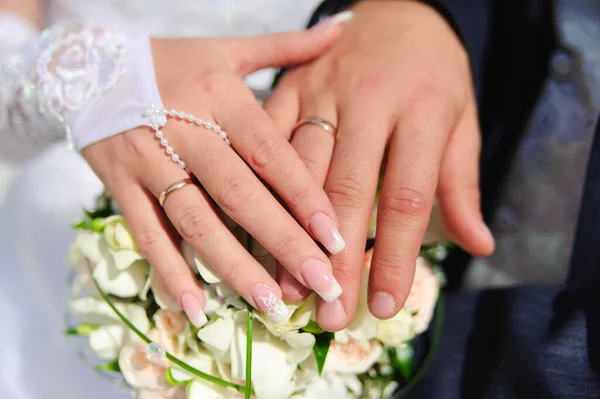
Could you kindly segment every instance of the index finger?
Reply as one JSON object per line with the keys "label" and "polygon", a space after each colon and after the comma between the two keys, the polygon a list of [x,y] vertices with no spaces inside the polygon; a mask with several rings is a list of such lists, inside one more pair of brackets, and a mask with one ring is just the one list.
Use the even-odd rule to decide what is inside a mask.
{"label": "index finger", "polygon": [[235,99],[229,100],[230,108],[226,110],[222,109],[217,111],[216,117],[228,126],[229,130],[244,133],[231,135],[230,140],[237,152],[248,164],[270,187],[274,189],[303,228],[307,231],[332,254],[338,254],[345,246],[345,242],[338,231],[334,209],[327,195],[319,183],[313,176],[291,144],[278,131],[268,114],[257,104],[255,99],[245,90],[249,95],[240,95]]}

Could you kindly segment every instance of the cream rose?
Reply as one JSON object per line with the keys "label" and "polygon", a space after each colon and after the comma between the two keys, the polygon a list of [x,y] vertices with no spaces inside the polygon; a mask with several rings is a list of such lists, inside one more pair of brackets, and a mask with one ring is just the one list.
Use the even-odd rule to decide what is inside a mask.
{"label": "cream rose", "polygon": [[416,334],[420,334],[428,329],[435,309],[440,290],[440,282],[436,274],[430,266],[427,260],[421,256],[417,258],[414,280],[408,297],[405,303],[404,308],[413,314],[414,329]]}
{"label": "cream rose", "polygon": [[397,315],[390,319],[384,320],[379,320],[377,328],[377,334],[376,338],[386,346],[397,347],[411,340],[415,335],[414,323],[412,314],[403,308]]}
{"label": "cream rose", "polygon": [[[165,373],[170,364],[165,358],[162,363],[152,362],[146,357],[147,344],[136,336],[135,336],[124,345],[120,353],[118,361],[121,372],[128,384],[136,390],[145,391],[153,391],[164,394],[172,388],[166,381]],[[181,356],[170,340],[173,337],[168,337],[157,329],[153,329],[148,332],[147,336],[154,342],[160,345],[175,356]]]}
{"label": "cream rose", "polygon": [[70,263],[81,268],[87,268],[87,264],[92,266],[94,277],[102,289],[107,293],[122,297],[145,296],[148,288],[148,281],[150,268],[147,262],[137,250],[132,238],[120,216],[115,216],[106,219],[107,223],[103,233],[88,231],[79,231],[69,255]]}
{"label": "cream rose", "polygon": [[[69,301],[69,306],[73,315],[82,323],[93,325],[99,327],[90,333],[89,338],[89,344],[91,349],[99,358],[109,360],[117,358],[123,345],[129,338],[133,337],[133,333],[122,322],[106,302],[100,299],[89,297]],[[148,331],[150,326],[145,309],[140,306],[133,304],[123,304],[117,303],[116,306],[124,315],[128,320],[144,333]]]}
{"label": "cream rose", "polygon": [[360,374],[368,371],[379,358],[381,356],[383,348],[379,342],[375,340],[364,340],[362,341],[350,340],[344,344],[333,341],[330,345],[323,370],[327,372],[331,372],[345,374]]}

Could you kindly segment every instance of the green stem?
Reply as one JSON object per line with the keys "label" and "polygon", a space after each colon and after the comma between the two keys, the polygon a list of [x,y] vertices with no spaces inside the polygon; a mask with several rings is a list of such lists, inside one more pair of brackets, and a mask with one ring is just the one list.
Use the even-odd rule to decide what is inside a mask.
{"label": "green stem", "polygon": [[431,347],[420,368],[413,379],[410,380],[398,393],[398,397],[401,398],[405,397],[423,377],[431,365],[435,356],[441,340],[444,321],[444,302],[443,293],[440,291],[437,308],[436,323]]}
{"label": "green stem", "polygon": [[253,321],[252,313],[251,309],[248,309],[247,314],[247,321],[246,354],[246,378],[245,395],[245,399],[250,399],[252,391],[251,383],[252,379],[252,343]]}
{"label": "green stem", "polygon": [[[178,358],[167,352],[166,355],[167,359],[188,372],[200,378],[220,386],[233,388],[240,392],[246,392],[247,388],[237,384],[220,379],[196,369]],[[123,322],[130,329],[144,341],[149,344],[153,342],[153,341],[132,324],[117,308],[112,301],[100,287],[97,281],[92,274],[92,280],[98,291],[104,300]],[[92,273],[92,268],[88,265],[91,275]]]}

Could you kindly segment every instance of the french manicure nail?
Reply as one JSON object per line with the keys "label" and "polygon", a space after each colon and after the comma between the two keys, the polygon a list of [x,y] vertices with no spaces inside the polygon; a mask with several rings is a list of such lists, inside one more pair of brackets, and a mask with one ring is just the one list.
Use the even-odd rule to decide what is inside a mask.
{"label": "french manicure nail", "polygon": [[181,297],[181,305],[188,318],[193,325],[197,328],[204,326],[208,321],[207,317],[201,307],[199,302],[193,294],[189,293],[184,293]]}
{"label": "french manicure nail", "polygon": [[396,302],[390,294],[383,292],[378,292],[369,296],[369,308],[372,314],[376,317],[380,319],[388,319],[392,317],[397,313],[396,308]]}
{"label": "french manicure nail", "polygon": [[345,248],[346,244],[343,238],[339,232],[334,222],[323,212],[317,212],[311,217],[309,224],[309,228],[317,240],[322,243],[329,252],[334,255],[340,252]]}
{"label": "french manicure nail", "polygon": [[346,322],[347,316],[343,305],[339,299],[334,300],[336,301],[323,303],[319,308],[317,318],[320,324],[325,328],[331,329],[338,328]]}
{"label": "french manicure nail", "polygon": [[324,263],[314,259],[308,259],[301,265],[301,275],[315,292],[326,302],[331,302],[337,299],[342,294],[342,289],[330,270]]}
{"label": "french manicure nail", "polygon": [[268,318],[275,323],[279,323],[285,320],[289,317],[289,312],[285,304],[275,293],[272,288],[265,284],[259,283],[254,286],[251,294],[255,302],[261,311],[267,314]]}
{"label": "french manicure nail", "polygon": [[333,15],[329,17],[324,19],[314,26],[313,25],[313,29],[319,27],[333,25],[341,25],[351,21],[354,17],[354,13],[350,10],[346,10]]}

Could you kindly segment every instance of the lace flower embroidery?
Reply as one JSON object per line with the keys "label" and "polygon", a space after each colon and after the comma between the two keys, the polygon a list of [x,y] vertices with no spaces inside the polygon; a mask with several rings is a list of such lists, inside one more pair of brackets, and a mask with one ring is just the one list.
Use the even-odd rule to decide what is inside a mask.
{"label": "lace flower embroidery", "polygon": [[61,29],[44,33],[50,39],[50,43],[42,52],[37,64],[37,78],[39,107],[41,112],[52,115],[62,120],[66,111],[79,112],[88,105],[91,99],[111,89],[125,72],[125,65],[127,53],[127,38],[124,34],[113,32],[94,27],[63,33]]}

